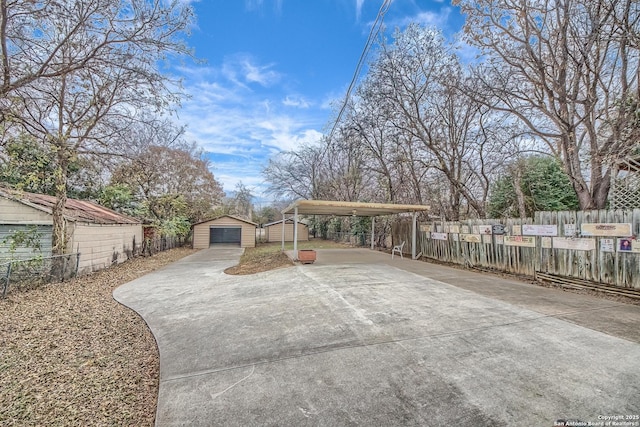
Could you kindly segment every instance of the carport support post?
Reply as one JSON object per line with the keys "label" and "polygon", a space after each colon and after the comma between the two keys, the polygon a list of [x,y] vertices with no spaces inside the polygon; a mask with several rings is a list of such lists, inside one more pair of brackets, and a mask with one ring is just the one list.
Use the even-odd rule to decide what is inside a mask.
{"label": "carport support post", "polygon": [[371,235],[371,250],[374,250],[374,239],[375,221],[375,216],[372,216]]}
{"label": "carport support post", "polygon": [[297,205],[294,209],[294,256],[295,260],[298,260],[298,251],[297,247],[298,235],[298,208]]}
{"label": "carport support post", "polygon": [[412,232],[412,259],[415,260],[417,252],[416,253],[417,235],[417,212],[413,211]]}
{"label": "carport support post", "polygon": [[281,229],[282,231],[281,236],[282,234],[281,246],[282,244],[281,249],[283,253],[285,249],[285,215],[287,215],[283,213],[282,218],[282,225]]}

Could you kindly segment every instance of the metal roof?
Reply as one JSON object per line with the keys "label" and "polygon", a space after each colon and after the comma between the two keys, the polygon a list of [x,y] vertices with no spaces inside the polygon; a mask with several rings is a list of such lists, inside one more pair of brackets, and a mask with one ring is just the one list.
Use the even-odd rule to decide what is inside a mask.
{"label": "metal roof", "polygon": [[282,211],[283,214],[293,214],[297,206],[298,214],[317,215],[352,216],[379,216],[403,213],[429,211],[430,207],[426,205],[415,205],[393,204],[351,202],[316,200],[300,200],[295,202]]}
{"label": "metal roof", "polygon": [[[117,212],[92,202],[73,199],[67,199],[63,212],[64,217],[68,220],[100,224],[141,224],[140,220]],[[6,188],[0,188],[0,196],[16,201],[49,214],[52,214],[52,209],[56,202],[56,197],[46,195],[14,190]]]}

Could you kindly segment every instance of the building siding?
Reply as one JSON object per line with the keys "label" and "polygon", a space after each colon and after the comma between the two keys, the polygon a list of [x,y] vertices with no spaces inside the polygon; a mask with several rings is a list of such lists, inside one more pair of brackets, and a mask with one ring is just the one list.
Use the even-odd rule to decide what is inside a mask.
{"label": "building siding", "polygon": [[240,226],[242,228],[241,235],[241,247],[255,247],[256,241],[256,226],[252,224],[230,217],[223,217],[197,224],[193,228],[193,248],[198,249],[209,248],[210,230],[211,226],[222,227],[236,227]]}
{"label": "building siding", "polygon": [[[280,222],[266,227],[269,242],[282,242],[282,223]],[[309,241],[309,236],[308,227],[302,223],[298,223],[298,241]],[[289,242],[293,241],[294,237],[294,223],[286,223],[285,228],[285,241]]]}
{"label": "building siding", "polygon": [[106,225],[82,223],[69,224],[72,232],[68,252],[80,252],[79,269],[80,274],[96,271],[107,267],[115,263],[125,262],[142,243],[142,226],[138,224],[120,224]]}
{"label": "building siding", "polygon": [[47,213],[13,200],[0,197],[0,223],[5,224],[17,224],[26,225],[31,224],[52,225],[52,217]]}
{"label": "building siding", "polygon": [[[0,224],[0,261],[11,259],[29,259],[38,256],[50,256],[51,251],[52,225],[37,225],[29,224],[25,225],[17,224]],[[20,231],[29,232],[33,227],[37,227],[37,231],[40,249],[34,252],[33,248],[18,247],[11,254],[10,242],[10,238],[15,232]]]}

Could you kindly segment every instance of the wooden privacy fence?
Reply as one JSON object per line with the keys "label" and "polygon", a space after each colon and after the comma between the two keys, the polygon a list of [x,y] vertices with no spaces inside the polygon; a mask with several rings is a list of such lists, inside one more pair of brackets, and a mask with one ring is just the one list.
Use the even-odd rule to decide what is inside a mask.
{"label": "wooden privacy fence", "polygon": [[[457,222],[437,221],[419,224],[417,239],[417,253],[424,257],[470,267],[481,267],[510,273],[535,277],[537,273],[545,273],[626,288],[640,288],[640,241],[634,238],[640,234],[640,209],[628,210],[604,210],[582,211],[536,212],[534,219],[504,219],[468,220]],[[411,223],[398,223],[393,226],[392,236],[394,245],[406,240],[405,252],[411,253]]]}

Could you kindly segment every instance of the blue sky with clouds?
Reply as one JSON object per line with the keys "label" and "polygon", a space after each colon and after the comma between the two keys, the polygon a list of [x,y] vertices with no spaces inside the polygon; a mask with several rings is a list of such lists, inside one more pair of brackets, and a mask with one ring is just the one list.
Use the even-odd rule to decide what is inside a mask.
{"label": "blue sky with clouds", "polygon": [[[182,77],[190,99],[184,102],[179,111],[179,120],[187,126],[187,138],[198,143],[206,152],[212,163],[212,171],[229,195],[240,181],[252,190],[257,199],[269,200],[263,193],[265,186],[261,174],[270,156],[282,150],[291,150],[303,143],[317,141],[332,123],[336,108],[343,100],[382,0],[191,0],[197,16],[197,25],[188,41],[202,63],[181,65],[177,70]],[[398,27],[403,28],[411,21],[439,27],[448,35],[460,30],[463,18],[448,1],[418,0],[394,0],[384,18],[384,23],[389,33]]]}

